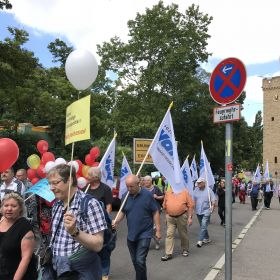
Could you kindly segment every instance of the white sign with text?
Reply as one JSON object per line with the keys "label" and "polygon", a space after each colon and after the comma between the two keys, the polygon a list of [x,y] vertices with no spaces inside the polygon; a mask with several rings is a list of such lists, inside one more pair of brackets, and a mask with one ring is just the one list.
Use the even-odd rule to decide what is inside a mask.
{"label": "white sign with text", "polygon": [[216,107],[214,107],[213,116],[213,121],[214,123],[229,122],[236,121],[240,120],[241,112],[241,105],[239,104],[232,104],[232,105]]}

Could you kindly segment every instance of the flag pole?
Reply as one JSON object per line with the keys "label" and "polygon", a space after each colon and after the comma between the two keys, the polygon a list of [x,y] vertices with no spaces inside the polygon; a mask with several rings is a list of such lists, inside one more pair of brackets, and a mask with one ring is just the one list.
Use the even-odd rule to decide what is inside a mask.
{"label": "flag pole", "polygon": [[[70,167],[69,183],[68,190],[67,208],[67,212],[69,210],[70,204],[70,197],[71,189],[72,183],[71,185],[72,178],[72,174],[73,164],[71,164]],[[75,142],[73,142],[72,145],[71,158],[71,162],[73,161],[74,150]]]}
{"label": "flag pole", "polygon": [[[155,140],[155,137],[154,138],[151,143],[142,162],[136,174],[136,176],[138,176],[148,156],[150,152],[150,150]],[[116,221],[126,202],[129,194],[129,192],[127,192],[125,197],[123,201],[115,218],[114,221]],[[167,110],[163,119],[165,118],[165,117],[171,109],[173,105],[173,101],[172,101],[169,106]],[[160,125],[155,135],[155,136],[158,134],[159,128],[160,130],[161,125]]]}

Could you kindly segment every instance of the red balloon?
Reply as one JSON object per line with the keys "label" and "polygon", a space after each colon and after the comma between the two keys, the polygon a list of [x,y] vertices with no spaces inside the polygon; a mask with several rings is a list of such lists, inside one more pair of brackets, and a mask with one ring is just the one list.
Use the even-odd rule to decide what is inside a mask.
{"label": "red balloon", "polygon": [[41,163],[45,165],[47,162],[51,161],[55,161],[55,157],[53,153],[49,152],[45,152],[42,156],[41,161]]}
{"label": "red balloon", "polygon": [[36,177],[36,171],[35,170],[30,168],[30,169],[27,170],[27,176],[29,180],[31,180]]}
{"label": "red balloon", "polygon": [[90,166],[94,167],[98,167],[99,166],[99,162],[92,162],[94,163]]}
{"label": "red balloon", "polygon": [[4,138],[0,139],[0,172],[2,172],[6,170],[11,167],[17,161],[19,154],[19,149],[16,143],[12,139],[8,138]]}
{"label": "red balloon", "polygon": [[41,140],[37,142],[37,148],[41,155],[42,154],[43,154],[48,151],[49,146],[48,142],[44,140]]}
{"label": "red balloon", "polygon": [[32,179],[31,182],[33,185],[37,183],[40,179],[36,177]]}
{"label": "red balloon", "polygon": [[87,165],[91,166],[93,163],[92,159],[90,155],[91,154],[87,154],[85,157],[85,161],[86,165]]}
{"label": "red balloon", "polygon": [[40,165],[37,169],[37,175],[41,178],[45,178],[46,177],[45,168],[44,170],[44,165]]}
{"label": "red balloon", "polygon": [[100,153],[100,151],[98,147],[94,147],[92,148],[91,148],[90,152],[90,156],[93,162],[95,161],[95,159],[99,157]]}

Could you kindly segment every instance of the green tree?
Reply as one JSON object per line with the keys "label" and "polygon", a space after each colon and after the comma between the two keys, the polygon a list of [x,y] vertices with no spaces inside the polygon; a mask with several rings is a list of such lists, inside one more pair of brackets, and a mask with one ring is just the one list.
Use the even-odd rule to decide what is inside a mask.
{"label": "green tree", "polygon": [[111,71],[116,74],[110,82],[115,93],[115,101],[112,111],[112,120],[120,137],[121,144],[131,145],[133,137],[153,138],[170,102],[174,100],[174,106],[172,110],[172,116],[180,154],[182,160],[190,153],[200,153],[200,141],[204,140],[205,146],[208,150],[210,155],[217,159],[213,160],[213,166],[220,164],[223,153],[217,144],[224,142],[222,128],[213,125],[211,116],[213,103],[210,97],[208,89],[209,75],[199,68],[201,62],[207,61],[209,54],[206,50],[208,35],[208,27],[213,18],[200,12],[198,7],[194,5],[190,6],[184,13],[178,12],[178,6],[174,4],[165,7],[162,1],[151,8],[147,8],[145,14],[137,14],[135,20],[128,21],[129,39],[127,43],[121,41],[119,37],[114,37],[110,41],[98,46],[98,53],[101,58],[101,66],[107,70]]}

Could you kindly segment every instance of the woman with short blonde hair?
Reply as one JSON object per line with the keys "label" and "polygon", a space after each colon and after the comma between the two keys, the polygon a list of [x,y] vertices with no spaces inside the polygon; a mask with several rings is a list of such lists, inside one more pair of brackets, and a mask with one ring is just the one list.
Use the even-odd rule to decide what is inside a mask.
{"label": "woman with short blonde hair", "polygon": [[3,280],[37,280],[37,275],[36,264],[34,252],[35,244],[35,238],[30,224],[27,219],[23,217],[25,210],[24,200],[22,198],[19,194],[13,192],[5,195],[1,204],[1,212],[3,216],[0,222],[0,279]]}

